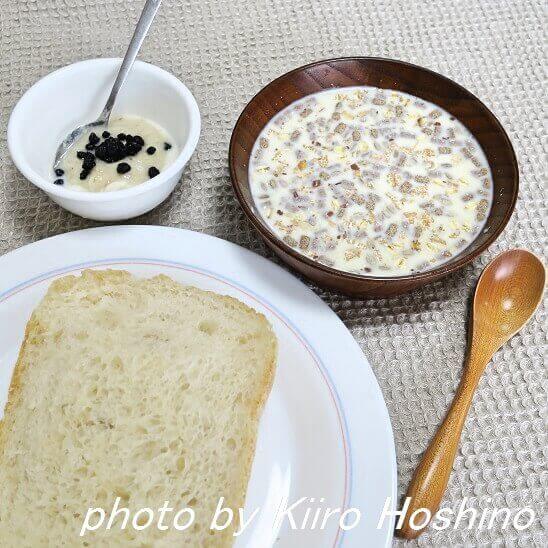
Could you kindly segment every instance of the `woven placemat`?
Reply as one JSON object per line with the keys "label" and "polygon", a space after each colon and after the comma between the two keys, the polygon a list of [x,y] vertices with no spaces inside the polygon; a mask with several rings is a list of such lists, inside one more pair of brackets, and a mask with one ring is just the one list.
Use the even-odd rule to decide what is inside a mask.
{"label": "woven placemat", "polygon": [[[231,189],[227,166],[228,139],[238,114],[253,94],[270,80],[292,68],[318,59],[347,55],[372,55],[396,58],[422,65],[450,76],[479,96],[501,120],[512,140],[520,162],[521,188],[517,210],[501,238],[472,265],[447,279],[400,298],[381,301],[357,300],[313,288],[330,304],[362,346],[375,371],[391,415],[398,456],[400,494],[404,493],[412,472],[450,402],[460,374],[465,346],[465,329],[469,298],[481,269],[499,250],[523,246],[539,254],[546,253],[547,227],[543,138],[545,65],[544,4],[541,0],[207,0],[165,0],[140,56],[172,72],[185,82],[197,98],[203,118],[202,138],[179,187],[163,205],[134,222],[182,227],[214,234],[271,257],[245,219]],[[547,524],[545,520],[548,485],[546,430],[546,310],[542,308],[531,323],[497,354],[481,382],[463,436],[444,504],[456,509],[464,497],[477,509],[530,506],[538,516],[532,526],[523,533],[497,523],[491,530],[467,530],[465,523],[458,530],[428,531],[417,541],[420,546],[545,546]],[[52,70],[80,59],[123,54],[143,2],[132,0],[4,0],[0,9],[0,110],[3,129],[17,100],[32,83]],[[0,254],[54,234],[97,225],[65,212],[18,174],[8,157],[5,130],[0,137]]]}

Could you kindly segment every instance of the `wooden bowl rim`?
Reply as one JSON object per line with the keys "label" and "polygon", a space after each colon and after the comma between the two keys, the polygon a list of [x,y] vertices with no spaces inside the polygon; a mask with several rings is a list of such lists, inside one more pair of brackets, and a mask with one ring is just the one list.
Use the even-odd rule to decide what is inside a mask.
{"label": "wooden bowl rim", "polygon": [[[237,198],[246,215],[258,232],[274,246],[279,248],[297,261],[304,263],[310,268],[319,270],[331,276],[335,276],[351,281],[384,282],[427,281],[433,278],[438,278],[454,272],[471,262],[487,249],[500,235],[506,227],[514,211],[519,191],[519,170],[517,158],[511,141],[502,124],[490,109],[475,95],[463,86],[451,79],[430,69],[404,61],[390,58],[371,56],[346,56],[320,60],[298,67],[279,76],[261,88],[248,102],[238,117],[232,132],[229,147],[229,169],[233,188]],[[349,61],[369,61],[386,62],[409,67],[417,71],[427,72],[464,92],[485,111],[481,114],[489,117],[503,138],[511,159],[512,180],[513,184],[511,202],[498,228],[492,232],[483,244],[468,253],[466,248],[460,258],[448,266],[442,265],[433,269],[400,276],[370,276],[352,273],[340,270],[324,265],[301,254],[286,244],[267,227],[263,223],[249,206],[240,189],[241,184],[236,175],[234,150],[236,138],[240,126],[243,122],[243,118],[251,104],[270,87],[281,80],[316,66]],[[303,95],[298,100],[312,94]],[[468,128],[471,134],[476,135]]]}

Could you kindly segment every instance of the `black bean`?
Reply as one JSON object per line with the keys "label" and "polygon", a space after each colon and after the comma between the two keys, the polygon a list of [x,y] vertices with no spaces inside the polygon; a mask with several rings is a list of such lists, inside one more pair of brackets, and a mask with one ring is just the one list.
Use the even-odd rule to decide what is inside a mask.
{"label": "black bean", "polygon": [[170,150],[172,147],[173,146],[169,143],[165,142],[164,145],[164,150]]}
{"label": "black bean", "polygon": [[55,185],[62,185],[64,184],[64,180],[60,178],[58,180],[57,178],[54,182]]}
{"label": "black bean", "polygon": [[125,151],[126,155],[133,156],[137,154],[141,151],[142,147],[137,143],[134,141],[130,141],[132,142],[128,142],[125,146]]}
{"label": "black bean", "polygon": [[119,163],[117,167],[117,172],[120,174],[124,174],[130,171],[131,170],[131,166],[127,163],[125,162],[121,162],[123,163]]}
{"label": "black bean", "polygon": [[96,165],[96,161],[95,158],[91,158],[87,157],[83,159],[82,168],[87,171],[91,171]]}
{"label": "black bean", "polygon": [[110,132],[106,131],[103,131],[102,136],[105,139],[111,136]]}
{"label": "black bean", "polygon": [[64,170],[60,168],[56,168],[58,169],[55,169],[55,176],[56,174],[59,178],[60,177],[64,175]]}
{"label": "black bean", "polygon": [[159,174],[160,172],[157,168],[153,166],[154,167],[150,167],[148,171],[148,174],[150,178],[153,178]]}
{"label": "black bean", "polygon": [[102,142],[96,149],[96,157],[108,163],[118,162],[127,156],[126,146],[117,138],[109,137]]}
{"label": "black bean", "polygon": [[152,146],[151,146],[146,149],[147,154],[151,155],[155,154],[156,150],[156,148]]}
{"label": "black bean", "polygon": [[99,143],[100,142],[100,138],[95,134],[97,133],[91,132],[89,136],[89,143],[93,145],[95,145]]}

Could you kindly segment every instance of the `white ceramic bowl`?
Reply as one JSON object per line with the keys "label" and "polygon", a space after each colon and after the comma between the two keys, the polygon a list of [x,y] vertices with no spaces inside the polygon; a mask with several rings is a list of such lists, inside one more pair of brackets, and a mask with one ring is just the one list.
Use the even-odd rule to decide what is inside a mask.
{"label": "white ceramic bowl", "polygon": [[199,138],[201,123],[198,105],[187,87],[171,74],[152,65],[137,60],[118,97],[112,115],[130,114],[143,116],[159,124],[173,137],[180,151],[174,162],[150,181],[128,189],[103,193],[84,192],[54,185],[53,161],[58,144],[74,128],[97,118],[105,103],[122,59],[92,59],[67,66],[48,75],[31,87],[18,102],[11,115],[8,126],[8,147],[15,165],[25,177],[48,194],[50,198],[66,209],[83,217],[103,221],[124,220],[147,212],[167,198],[180,179],[184,168],[195,149]]}

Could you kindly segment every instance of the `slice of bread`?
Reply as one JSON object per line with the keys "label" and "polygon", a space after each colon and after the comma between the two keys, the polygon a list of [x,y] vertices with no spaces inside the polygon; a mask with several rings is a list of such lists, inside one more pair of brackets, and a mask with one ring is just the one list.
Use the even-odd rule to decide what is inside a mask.
{"label": "slice of bread", "polygon": [[[0,545],[4,548],[50,546],[230,546],[233,542],[233,526],[221,532],[210,531],[210,523],[220,497],[225,497],[225,505],[236,509],[243,506],[254,452],[260,415],[273,383],[277,342],[267,319],[233,298],[180,285],[164,275],[142,280],[122,271],[84,271],[80,277],[69,276],[56,280],[30,319],[10,389],[4,420],[0,424]],[[107,513],[102,527],[79,536],[89,508],[99,508]],[[172,527],[174,514],[187,506],[195,510],[195,523],[183,532]],[[154,513],[152,525],[137,532],[130,523],[136,510],[149,507]],[[106,522],[118,496],[120,506],[132,511],[126,529],[122,530],[122,513],[107,531]],[[174,511],[165,515],[166,532],[157,528],[159,509],[166,500]],[[136,523],[144,525],[150,516],[145,512]],[[98,512],[89,519],[92,526],[99,520]],[[179,525],[187,522],[188,514],[180,516]]]}

